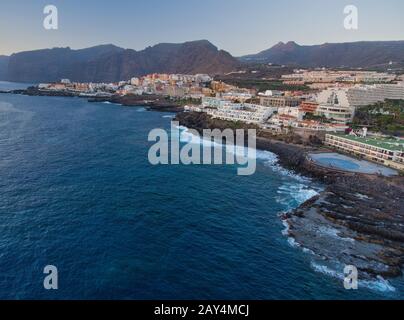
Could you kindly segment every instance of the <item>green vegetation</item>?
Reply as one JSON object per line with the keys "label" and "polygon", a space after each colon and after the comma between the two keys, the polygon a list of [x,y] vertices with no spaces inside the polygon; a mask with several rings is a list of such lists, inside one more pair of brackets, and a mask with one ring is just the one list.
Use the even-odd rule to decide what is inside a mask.
{"label": "green vegetation", "polygon": [[304,117],[304,120],[313,120],[318,121],[322,123],[331,123],[332,121],[332,119],[327,119],[327,117],[323,115],[319,116],[320,115],[315,115],[311,113],[307,113]]}
{"label": "green vegetation", "polygon": [[353,122],[353,128],[368,127],[372,131],[383,132],[381,133],[397,136],[404,136],[404,100],[387,100],[387,101],[370,106],[362,107],[357,109]]}

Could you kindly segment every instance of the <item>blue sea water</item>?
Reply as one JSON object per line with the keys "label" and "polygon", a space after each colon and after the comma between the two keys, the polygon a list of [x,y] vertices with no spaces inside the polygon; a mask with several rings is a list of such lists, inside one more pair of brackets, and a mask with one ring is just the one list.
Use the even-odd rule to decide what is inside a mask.
{"label": "blue sea water", "polygon": [[[252,176],[237,176],[236,166],[151,166],[146,155],[151,144],[146,139],[152,128],[170,128],[169,113],[149,112],[142,108],[128,108],[110,104],[90,103],[80,98],[35,97],[1,94],[0,99],[0,298],[5,299],[403,299],[403,279],[390,280],[395,291],[360,286],[358,291],[346,291],[340,278],[329,276],[328,270],[314,265],[310,254],[292,246],[282,234],[283,226],[277,214],[297,206],[321,187],[307,179],[293,174],[276,165],[272,154],[263,151],[258,154],[257,173]],[[59,290],[48,291],[43,288],[43,267],[54,264],[58,268]]]}
{"label": "blue sea water", "polygon": [[34,84],[26,83],[19,83],[4,81],[0,81],[0,90],[8,91],[9,90],[16,90],[25,89]]}

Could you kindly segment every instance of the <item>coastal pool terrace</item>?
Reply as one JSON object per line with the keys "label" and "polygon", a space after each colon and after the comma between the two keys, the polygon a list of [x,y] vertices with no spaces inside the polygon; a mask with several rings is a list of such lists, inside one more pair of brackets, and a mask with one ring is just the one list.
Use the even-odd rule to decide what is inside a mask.
{"label": "coastal pool terrace", "polygon": [[366,137],[350,134],[326,134],[325,140],[325,144],[343,152],[352,154],[359,157],[402,171],[404,171],[404,139],[394,137],[388,138],[383,137],[367,136]]}
{"label": "coastal pool terrace", "polygon": [[373,174],[378,174],[386,176],[396,176],[400,173],[398,171],[378,164],[363,160],[356,159],[342,154],[336,153],[314,153],[309,154],[309,158],[317,164],[334,170],[338,170],[352,172],[356,173]]}

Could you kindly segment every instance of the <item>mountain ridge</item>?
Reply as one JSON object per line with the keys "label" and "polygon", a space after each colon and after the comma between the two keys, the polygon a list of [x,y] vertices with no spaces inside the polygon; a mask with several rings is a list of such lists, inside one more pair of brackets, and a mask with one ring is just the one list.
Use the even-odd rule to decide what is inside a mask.
{"label": "mountain ridge", "polygon": [[0,80],[6,80],[6,77],[8,65],[10,57],[9,56],[1,55],[0,56]]}
{"label": "mountain ridge", "polygon": [[161,43],[138,51],[131,49],[125,49],[109,44],[74,50],[69,47],[61,48],[43,49],[23,52],[12,54],[9,59],[6,75],[7,80],[18,82],[48,82],[57,81],[63,78],[68,78],[73,81],[92,82],[112,82],[129,79],[135,76],[140,76],[151,73],[203,73],[218,74],[232,71],[240,65],[239,61],[224,50],[220,50],[206,39],[181,43]]}
{"label": "mountain ridge", "polygon": [[243,64],[252,62],[257,63],[270,63],[293,66],[306,67],[327,67],[372,68],[380,66],[385,70],[392,64],[404,67],[404,41],[367,41],[336,43],[325,43],[317,45],[300,45],[293,41],[280,42],[268,49],[255,54],[236,58],[226,51],[220,49],[207,40],[197,40],[180,43],[160,43],[142,50],[126,49],[110,44],[106,44],[80,49],[73,49],[66,47],[34,50],[15,53],[10,56],[0,56],[0,80],[20,82],[53,82],[65,78],[82,82],[114,82],[152,73],[207,73],[213,75],[218,75],[241,69]]}
{"label": "mountain ridge", "polygon": [[335,43],[325,43],[317,45],[300,45],[292,41],[286,43],[280,42],[274,46],[268,49],[255,54],[243,56],[238,59],[243,62],[257,62],[290,65],[298,65],[304,67],[340,67],[369,68],[381,65],[387,65],[391,61],[397,63],[404,63],[404,41],[399,40],[397,41],[366,41]]}

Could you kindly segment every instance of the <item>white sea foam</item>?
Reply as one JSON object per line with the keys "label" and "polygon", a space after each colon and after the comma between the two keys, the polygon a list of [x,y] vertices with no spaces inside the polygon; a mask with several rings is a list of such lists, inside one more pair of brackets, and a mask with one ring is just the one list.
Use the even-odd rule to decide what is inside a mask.
{"label": "white sea foam", "polygon": [[172,115],[165,115],[161,117],[164,118],[168,118],[172,119],[176,116]]}
{"label": "white sea foam", "polygon": [[318,195],[318,191],[312,188],[307,186],[307,184],[300,183],[296,182],[288,182],[281,185],[277,190],[278,196],[276,197],[276,201],[281,204],[286,206],[287,210],[290,210],[303,203],[315,196]]}
{"label": "white sea foam", "polygon": [[274,171],[278,172],[282,175],[292,178],[297,181],[307,183],[311,181],[311,179],[307,177],[305,177],[291,170],[289,170],[279,165],[279,159],[277,155],[273,153],[266,151],[259,151],[265,153],[265,156],[261,159],[264,160],[264,164],[270,167]]}
{"label": "white sea foam", "polygon": [[[292,237],[288,237],[288,239],[287,240],[290,245],[295,248],[301,248],[304,253],[315,255],[315,253],[311,250],[307,248],[304,247],[299,243]],[[290,225],[287,220],[282,220],[282,223],[285,228],[281,231],[284,236],[288,236],[289,235]]]}
{"label": "white sea foam", "polygon": [[100,103],[111,105],[122,106],[122,104],[118,103],[116,103],[108,101],[104,101]]}
{"label": "white sea foam", "polygon": [[389,282],[382,277],[381,276],[377,276],[378,280],[372,281],[359,281],[359,285],[362,285],[368,288],[376,291],[389,292],[395,292],[396,290]]}
{"label": "white sea foam", "polygon": [[[289,177],[297,182],[288,182],[281,186],[278,191],[280,195],[277,199],[278,202],[286,206],[288,210],[292,209],[319,194],[315,189],[306,186],[311,182],[311,178],[304,177],[282,167],[278,163],[279,159],[277,155],[271,152],[262,150],[256,150],[254,151],[247,147],[236,146],[233,148],[226,148],[226,151],[236,155],[250,158],[254,158],[258,160],[278,174]],[[205,147],[214,147],[223,148],[224,144],[205,139],[197,135],[190,133],[187,127],[179,126],[180,134],[180,142],[202,145]]]}
{"label": "white sea foam", "polygon": [[183,126],[176,127],[180,130],[180,141],[186,143],[196,144],[201,145],[205,148],[221,148],[226,147],[226,152],[239,156],[242,156],[251,159],[271,160],[273,158],[277,156],[272,153],[267,151],[256,150],[243,146],[228,146],[223,144],[219,142],[209,140],[198,135],[193,135],[195,134],[190,133],[188,128]]}
{"label": "white sea foam", "polygon": [[317,272],[328,275],[329,276],[343,280],[344,278],[344,277],[343,273],[339,273],[335,270],[334,270],[327,266],[318,264],[313,261],[311,263],[311,267]]}
{"label": "white sea foam", "polygon": [[[377,280],[358,280],[358,285],[359,289],[361,286],[375,291],[386,292],[395,292],[396,290],[389,282],[382,277],[378,275]],[[328,266],[318,264],[313,261],[311,263],[312,267],[315,271],[329,276],[335,278],[342,280],[344,279],[344,274],[333,269]]]}
{"label": "white sea foam", "polygon": [[312,254],[310,255],[315,255],[315,252],[310,249],[303,247],[302,246],[302,251],[305,253]]}
{"label": "white sea foam", "polygon": [[334,238],[338,240],[353,242],[355,242],[355,240],[351,238],[341,237],[340,235],[340,231],[334,228],[327,226],[321,226],[318,228],[318,232],[321,234],[323,234]]}
{"label": "white sea foam", "polygon": [[282,233],[285,237],[286,236],[289,234],[290,229],[290,225],[287,220],[282,220],[282,223],[285,228],[284,229],[283,231],[282,229]]}
{"label": "white sea foam", "polygon": [[288,240],[287,240],[290,245],[295,248],[300,247],[302,246],[297,242],[296,241],[293,237],[288,237]]}
{"label": "white sea foam", "polygon": [[[297,180],[306,182],[310,181],[310,179],[299,175],[289,170],[285,169],[278,164],[279,159],[277,155],[269,151],[255,149],[255,155],[253,156],[254,153],[252,149],[244,146],[235,146],[233,147],[227,146],[227,151],[238,155],[242,155],[255,158],[255,159],[260,160],[266,165],[272,167],[276,171],[280,173],[291,177]],[[180,130],[180,141],[186,143],[199,144],[205,147],[218,147],[223,148],[225,145],[219,142],[211,141],[200,136],[197,136],[190,133],[188,128],[183,126],[176,127]]]}

